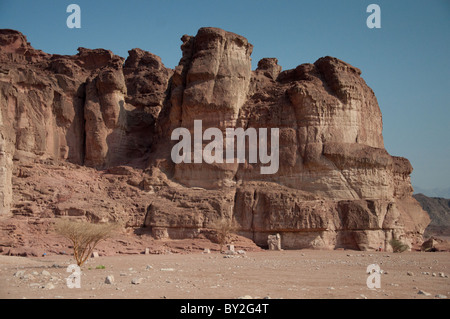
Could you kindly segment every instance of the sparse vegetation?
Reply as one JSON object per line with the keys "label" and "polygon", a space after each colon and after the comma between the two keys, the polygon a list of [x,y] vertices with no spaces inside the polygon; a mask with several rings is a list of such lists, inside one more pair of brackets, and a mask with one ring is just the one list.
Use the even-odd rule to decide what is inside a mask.
{"label": "sparse vegetation", "polygon": [[217,220],[212,224],[212,228],[215,230],[216,234],[216,238],[217,242],[220,246],[220,248],[221,252],[223,248],[229,241],[232,233],[236,231],[236,227],[231,219],[225,217],[221,217],[223,218]]}
{"label": "sparse vegetation", "polygon": [[396,252],[401,252],[399,253],[406,251],[409,247],[409,246],[401,242],[401,241],[397,239],[393,239],[389,242],[393,249],[393,252],[398,253]]}
{"label": "sparse vegetation", "polygon": [[74,257],[78,266],[82,266],[92,253],[97,244],[113,235],[114,231],[118,228],[117,224],[110,223],[106,224],[95,224],[88,222],[78,222],[65,219],[60,219],[55,224],[55,232],[69,240],[73,244]]}

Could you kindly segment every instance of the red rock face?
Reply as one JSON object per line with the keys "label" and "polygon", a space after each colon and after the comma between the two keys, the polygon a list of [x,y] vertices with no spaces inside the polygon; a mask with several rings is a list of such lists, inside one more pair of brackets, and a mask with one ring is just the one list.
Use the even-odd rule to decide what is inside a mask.
{"label": "red rock face", "polygon": [[[80,202],[68,200],[63,206],[33,207],[49,216],[61,214],[62,210],[81,211],[92,220],[139,218],[157,237],[190,238],[222,216],[237,222],[239,232],[261,245],[267,245],[267,235],[280,233],[283,248],[350,248],[366,250],[382,248],[390,249],[389,240],[394,237],[413,244],[418,243],[430,219],[413,198],[409,176],[413,169],[407,159],[390,156],[384,149],[381,114],[375,95],[362,79],[360,70],[336,58],[324,57],[311,64],[303,64],[294,69],[283,71],[274,57],[260,60],[256,71],[251,71],[251,55],[253,47],[244,37],[217,28],[201,28],[195,36],[182,36],[182,58],[175,70],[166,68],[159,57],[139,49],[131,49],[126,60],[106,50],[80,48],[76,56],[50,55],[32,48],[20,32],[0,29],[0,206],[3,217],[16,210],[24,195],[13,191],[15,175],[22,166],[44,161],[66,162],[102,170],[127,165],[140,173],[121,187],[134,187],[137,198],[132,200],[149,208],[126,213],[126,200],[116,205],[110,191],[100,193],[108,204],[95,206],[95,212],[77,208]],[[261,163],[211,163],[173,163],[170,154],[174,143],[170,138],[173,129],[184,127],[193,135],[195,120],[202,120],[203,130],[216,127],[223,132],[228,128],[279,129],[279,167],[275,174],[261,174]]]}

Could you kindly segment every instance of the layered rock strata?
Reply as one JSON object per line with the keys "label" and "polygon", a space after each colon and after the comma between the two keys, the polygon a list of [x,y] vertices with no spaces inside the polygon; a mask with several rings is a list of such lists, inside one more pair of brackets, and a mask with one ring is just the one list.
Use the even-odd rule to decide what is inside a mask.
{"label": "layered rock strata", "polygon": [[[50,55],[34,49],[20,32],[0,29],[0,207],[2,216],[7,216],[22,197],[13,193],[15,173],[18,167],[44,161],[68,162],[101,170],[129,166],[141,173],[128,184],[139,190],[139,202],[146,202],[147,210],[133,211],[133,219],[139,213],[143,224],[158,238],[196,237],[202,229],[212,227],[221,217],[235,222],[240,233],[262,246],[267,245],[267,235],[280,234],[282,248],[313,248],[390,249],[389,240],[395,237],[411,244],[419,243],[430,218],[412,197],[410,178],[412,167],[407,159],[392,156],[384,149],[381,113],[375,95],[362,78],[360,70],[336,58],[328,56],[283,72],[276,58],[261,59],[255,71],[251,69],[252,45],[242,36],[216,28],[201,28],[195,36],[182,36],[182,59],[174,70],[165,67],[159,57],[139,49],[130,50],[126,60],[107,50],[78,48],[79,53],[73,56]],[[228,129],[279,130],[279,163],[275,174],[260,174],[265,163],[250,161],[250,148],[260,149],[261,145],[245,144],[245,162],[218,163],[174,163],[171,152],[177,141],[171,140],[171,132],[180,127],[195,135],[195,120],[202,122],[202,134],[209,128],[216,128],[225,134]],[[100,206],[97,213],[104,219],[117,219],[118,215],[105,214]],[[123,207],[122,218],[127,220],[127,207]],[[269,137],[267,147],[269,151],[274,140]],[[211,141],[202,139],[202,149]],[[192,159],[196,156],[192,145]]]}

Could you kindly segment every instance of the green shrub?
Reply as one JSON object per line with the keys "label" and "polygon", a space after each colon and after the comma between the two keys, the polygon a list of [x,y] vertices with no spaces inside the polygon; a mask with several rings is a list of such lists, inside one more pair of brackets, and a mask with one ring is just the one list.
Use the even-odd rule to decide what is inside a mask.
{"label": "green shrub", "polygon": [[409,246],[401,242],[401,241],[397,239],[393,239],[389,242],[393,249],[393,252],[398,253],[396,252],[400,252],[400,253],[405,251],[408,250]]}
{"label": "green shrub", "polygon": [[224,245],[228,244],[229,241],[231,236],[231,233],[235,232],[237,228],[236,227],[232,221],[233,220],[223,217],[222,218],[217,220],[212,224],[212,228],[215,230],[216,240],[217,242],[220,246],[220,250],[222,251]]}

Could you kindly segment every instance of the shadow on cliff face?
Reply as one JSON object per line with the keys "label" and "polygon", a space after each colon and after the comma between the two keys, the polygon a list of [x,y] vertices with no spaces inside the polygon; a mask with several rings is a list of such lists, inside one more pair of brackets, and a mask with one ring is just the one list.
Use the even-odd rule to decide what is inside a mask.
{"label": "shadow on cliff face", "polygon": [[145,169],[148,164],[150,152],[153,140],[155,121],[154,117],[143,108],[135,108],[131,110],[126,109],[125,103],[122,99],[119,103],[119,114],[117,123],[115,128],[106,138],[108,149],[105,162],[107,167],[111,167],[123,165],[127,165],[139,169]]}

